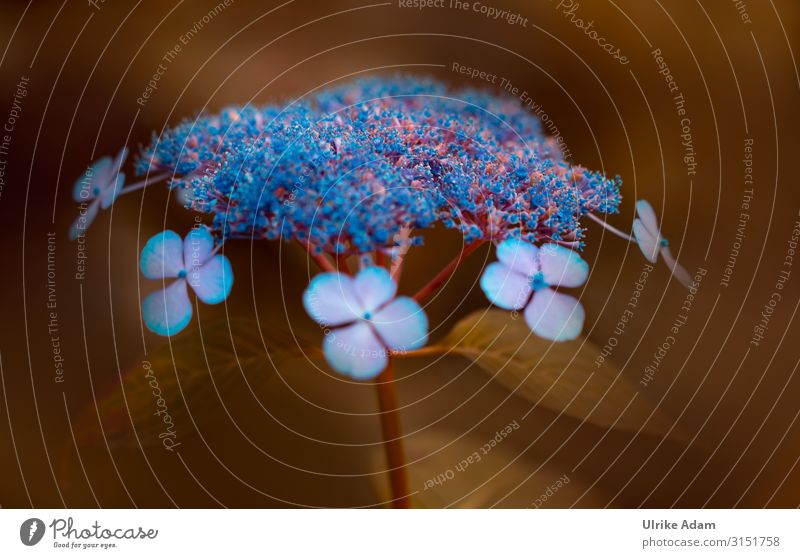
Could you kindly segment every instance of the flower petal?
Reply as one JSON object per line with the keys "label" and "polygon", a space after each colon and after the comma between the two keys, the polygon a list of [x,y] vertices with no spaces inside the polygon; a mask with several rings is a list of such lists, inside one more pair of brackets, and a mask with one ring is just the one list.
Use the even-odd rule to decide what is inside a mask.
{"label": "flower petal", "polygon": [[140,262],[140,267],[144,276],[150,279],[156,279],[177,277],[184,268],[183,263],[183,242],[180,236],[174,231],[166,230],[149,239],[142,252]]}
{"label": "flower petal", "polygon": [[672,273],[681,284],[687,288],[691,287],[693,283],[693,280],[691,276],[674,258],[668,245],[663,245],[661,248],[661,253],[665,262],[672,272]]}
{"label": "flower petal", "polygon": [[73,223],[70,229],[69,236],[70,240],[75,240],[87,230],[99,212],[99,202],[94,201],[89,203],[84,213],[80,214]]}
{"label": "flower petal", "polygon": [[660,236],[660,228],[658,224],[658,220],[654,210],[648,201],[644,200],[638,200],[636,203],[636,213],[646,229],[650,232],[651,236],[656,237],[658,240]]}
{"label": "flower petal", "polygon": [[652,263],[656,263],[661,244],[657,238],[653,236],[644,224],[640,219],[635,219],[633,222],[633,233],[639,247],[647,260]]}
{"label": "flower petal", "polygon": [[371,313],[392,299],[395,295],[397,290],[397,286],[390,274],[384,267],[372,266],[363,269],[357,274],[354,280],[354,286],[355,292],[362,305],[364,311]]}
{"label": "flower petal", "polygon": [[197,295],[200,300],[207,304],[216,304],[225,300],[230,293],[233,281],[232,267],[228,258],[222,255],[216,255],[200,267],[189,269],[187,276],[187,281]]}
{"label": "flower petal", "polygon": [[324,340],[323,351],[327,361],[334,370],[360,380],[374,379],[387,366],[388,362],[387,350],[375,335],[371,327],[367,322],[361,321],[349,326],[333,330],[326,335]]}
{"label": "flower petal", "polygon": [[589,272],[589,265],[577,252],[556,244],[546,244],[539,249],[539,259],[542,273],[545,281],[548,285],[566,287],[577,287],[585,283]]}
{"label": "flower petal", "polygon": [[114,159],[113,164],[109,170],[112,174],[108,176],[108,182],[112,181],[111,180],[111,176],[115,175],[120,174],[122,166],[123,166],[128,156],[129,152],[128,147],[122,147]]}
{"label": "flower petal", "polygon": [[145,298],[142,305],[142,312],[145,325],[156,334],[164,336],[170,336],[179,332],[186,327],[192,317],[192,305],[188,295],[185,280],[179,280],[174,282],[166,288],[152,293]]}
{"label": "flower petal", "polygon": [[511,310],[517,310],[524,307],[527,303],[533,290],[530,278],[514,271],[503,263],[495,262],[486,267],[480,281],[480,285],[490,302],[504,309]]}
{"label": "flower petal", "polygon": [[101,204],[103,209],[106,209],[112,205],[118,196],[123,187],[125,180],[125,173],[119,173],[116,178],[113,185],[107,188],[101,195]]}
{"label": "flower petal", "polygon": [[515,239],[506,239],[497,246],[496,252],[498,259],[508,267],[519,273],[530,277],[536,274],[539,270],[538,260],[537,257],[539,249],[535,246],[520,239]]}
{"label": "flower petal", "polygon": [[198,227],[194,227],[186,236],[183,242],[183,260],[187,273],[191,273],[193,269],[198,269],[205,264],[214,248],[214,239],[208,227],[203,225]]}
{"label": "flower petal", "polygon": [[79,202],[87,201],[96,197],[95,189],[102,190],[109,176],[112,163],[112,158],[105,156],[93,163],[80,177],[75,183],[73,187],[73,197],[74,201]]}
{"label": "flower petal", "polygon": [[397,298],[376,313],[371,320],[372,325],[378,333],[380,338],[390,350],[403,352],[418,349],[427,343],[428,320],[424,311],[414,299],[404,296]]}
{"label": "flower petal", "polygon": [[310,317],[319,323],[326,326],[335,326],[344,324],[361,318],[365,311],[356,295],[352,279],[347,275],[340,273],[322,273],[313,278],[303,294],[303,304]]}
{"label": "flower petal", "polygon": [[527,324],[536,335],[554,341],[564,341],[576,339],[581,333],[585,317],[584,309],[578,300],[569,295],[558,293],[550,289],[542,289],[535,293],[530,303],[525,310],[524,315]]}

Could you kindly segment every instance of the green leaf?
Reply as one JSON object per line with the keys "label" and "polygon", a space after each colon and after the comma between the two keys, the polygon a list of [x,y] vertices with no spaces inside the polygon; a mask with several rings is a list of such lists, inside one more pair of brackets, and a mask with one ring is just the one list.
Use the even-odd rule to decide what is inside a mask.
{"label": "green leaf", "polygon": [[[171,432],[186,431],[192,426],[185,409],[188,401],[194,414],[207,403],[221,399],[229,403],[228,398],[244,393],[251,397],[250,388],[255,393],[264,388],[282,364],[294,358],[318,358],[320,349],[285,329],[260,330],[255,320],[235,319],[221,321],[183,332],[157,348],[123,373],[121,385],[117,380],[97,398],[97,405],[90,404],[80,413],[75,425],[78,441],[88,444],[98,443],[105,437],[110,444],[139,446],[137,445],[164,444]],[[98,414],[102,429],[98,425]]]}
{"label": "green leaf", "polygon": [[594,363],[601,349],[583,337],[569,342],[553,342],[538,337],[532,333],[521,316],[503,311],[490,309],[474,312],[460,321],[436,346],[423,349],[427,353],[455,353],[471,360],[500,383],[520,396],[540,406],[602,427],[656,434],[662,434],[668,430],[669,422],[656,412],[634,384],[625,378],[617,367],[607,358],[599,368]]}

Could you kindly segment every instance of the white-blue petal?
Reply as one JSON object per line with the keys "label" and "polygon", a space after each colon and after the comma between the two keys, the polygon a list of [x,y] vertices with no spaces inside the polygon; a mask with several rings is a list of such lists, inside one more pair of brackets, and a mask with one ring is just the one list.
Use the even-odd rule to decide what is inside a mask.
{"label": "white-blue petal", "polygon": [[377,332],[380,338],[390,350],[397,352],[404,352],[414,350],[425,345],[428,337],[428,320],[424,311],[416,301],[409,297],[398,297],[380,310],[372,317],[371,323]]}
{"label": "white-blue petal", "polygon": [[346,327],[335,329],[326,335],[323,344],[323,352],[329,365],[336,371],[358,380],[366,380],[373,379],[385,369],[388,363],[387,350],[375,335],[370,325],[362,321]]}
{"label": "white-blue petal", "polygon": [[225,300],[231,291],[233,280],[232,267],[227,257],[222,255],[216,255],[199,268],[193,268],[188,271],[187,280],[201,301],[207,304],[216,304]]}
{"label": "white-blue petal", "polygon": [[506,239],[497,246],[496,253],[499,261],[518,273],[531,277],[537,273],[539,269],[537,257],[538,253],[538,248],[532,244],[519,239]]}
{"label": "white-blue petal", "polygon": [[354,280],[354,287],[356,295],[360,301],[365,312],[371,313],[393,298],[396,293],[397,286],[394,280],[386,269],[378,266],[373,266],[362,269],[357,275]]}
{"label": "white-blue petal", "polygon": [[589,273],[588,263],[576,252],[565,247],[555,244],[544,244],[539,251],[539,258],[541,270],[546,283],[552,286],[577,287],[585,283]]}
{"label": "white-blue petal", "polygon": [[125,174],[120,172],[117,176],[115,181],[105,189],[101,195],[101,204],[103,209],[106,209],[112,205],[118,196],[124,185],[125,179]]}
{"label": "white-blue petal", "polygon": [[191,273],[194,268],[199,269],[208,259],[214,247],[214,239],[208,227],[203,226],[193,228],[185,237],[183,247],[183,253],[184,263],[187,273]]}
{"label": "white-blue petal", "polygon": [[143,249],[140,260],[140,267],[144,276],[150,279],[172,278],[177,277],[180,272],[184,270],[183,259],[183,242],[180,236],[174,231],[166,230],[150,238]]}
{"label": "white-blue petal", "polygon": [[635,219],[633,223],[633,233],[638,245],[640,248],[646,259],[652,263],[656,263],[660,247],[661,247],[657,237],[653,236],[640,219]]}
{"label": "white-blue petal", "polygon": [[192,314],[192,305],[188,295],[185,280],[179,280],[174,282],[165,289],[152,293],[145,298],[142,305],[142,312],[145,325],[156,334],[164,336],[171,336],[183,330],[190,321]]}
{"label": "white-blue petal", "polygon": [[532,300],[525,310],[524,315],[526,322],[533,332],[540,337],[554,341],[565,341],[572,340],[578,337],[582,331],[585,315],[584,309],[578,300],[571,296],[559,293],[549,289],[543,289],[534,293]]}
{"label": "white-blue petal", "polygon": [[73,197],[74,201],[79,202],[89,201],[97,196],[97,192],[101,191],[105,186],[110,175],[110,170],[113,163],[110,157],[106,156],[94,162],[80,177],[75,183],[73,187]]}
{"label": "white-blue petal", "polygon": [[310,317],[322,325],[329,326],[341,325],[362,318],[365,312],[355,292],[352,278],[342,273],[322,273],[313,278],[303,294],[303,304]]}
{"label": "white-blue petal", "polygon": [[520,309],[526,305],[533,290],[531,278],[514,271],[503,263],[495,262],[486,267],[480,281],[480,285],[490,302],[503,309],[512,310]]}
{"label": "white-blue petal", "polygon": [[636,211],[639,218],[642,222],[645,228],[650,232],[651,236],[658,238],[660,237],[660,228],[658,224],[658,220],[654,210],[648,201],[644,200],[638,200],[636,203]]}

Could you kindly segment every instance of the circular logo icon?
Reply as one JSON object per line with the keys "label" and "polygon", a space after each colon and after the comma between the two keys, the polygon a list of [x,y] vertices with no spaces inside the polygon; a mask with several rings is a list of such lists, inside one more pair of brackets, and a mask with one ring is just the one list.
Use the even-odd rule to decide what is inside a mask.
{"label": "circular logo icon", "polygon": [[22,543],[27,546],[33,546],[40,542],[45,533],[45,526],[43,521],[37,518],[31,518],[24,521],[20,528],[20,538]]}

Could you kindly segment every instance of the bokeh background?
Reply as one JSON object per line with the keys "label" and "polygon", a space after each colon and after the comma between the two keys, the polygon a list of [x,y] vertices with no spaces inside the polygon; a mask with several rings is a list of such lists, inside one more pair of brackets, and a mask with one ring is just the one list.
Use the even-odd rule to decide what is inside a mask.
{"label": "bokeh background", "polygon": [[[20,78],[29,79],[9,141],[0,197],[3,237],[0,433],[0,505],[7,507],[170,507],[375,506],[387,497],[374,386],[349,383],[300,358],[272,367],[265,354],[243,367],[201,369],[193,389],[169,394],[180,447],[166,452],[152,432],[153,399],[115,414],[94,403],[119,391],[119,374],[142,375],[142,362],[168,342],[142,331],[139,298],[155,287],[139,281],[137,262],[140,244],[165,227],[186,231],[194,219],[160,187],[123,198],[93,224],[85,249],[86,277],[75,279],[80,251],[66,236],[77,211],[70,197],[73,182],[94,158],[145,143],[167,124],[233,103],[289,101],[346,76],[399,70],[432,75],[455,85],[471,82],[451,69],[454,62],[503,76],[539,102],[566,140],[574,162],[624,178],[623,207],[610,222],[627,230],[634,215],[634,200],[647,197],[663,216],[663,229],[686,268],[708,270],[684,327],[640,398],[668,420],[670,436],[605,429],[538,406],[458,357],[400,362],[398,369],[402,417],[419,505],[543,507],[794,507],[800,504],[800,395],[798,327],[800,268],[784,266],[800,207],[796,168],[798,148],[798,3],[792,0],[733,2],[608,0],[585,1],[574,11],[556,1],[488,0],[485,5],[527,17],[525,26],[446,6],[421,10],[368,1],[230,1],[184,45],[143,108],[136,103],[164,55],[217,4],[217,1],[3,2],[0,8],[0,121],[6,122]],[[200,308],[188,336],[197,335],[198,325],[257,317],[266,332],[292,330],[318,342],[322,335],[298,304],[313,267],[295,246],[241,242],[226,246],[237,280],[228,304]],[[587,311],[586,336],[600,347],[609,340],[645,263],[638,250],[590,224],[587,257],[593,272],[581,299]],[[637,311],[609,357],[633,385],[639,381],[680,310],[686,295],[661,264],[650,274]],[[427,308],[434,341],[470,312],[488,306],[475,281],[491,254],[488,248],[475,254]],[[435,230],[409,258],[401,290],[412,293],[461,246],[459,237]],[[679,115],[651,52],[660,48],[686,102],[697,166],[695,176],[687,176]],[[433,491],[422,491],[422,483],[459,463],[512,421],[521,425],[486,458]],[[745,192],[745,141],[752,140],[753,193],[744,234],[728,286],[720,284],[735,244]],[[782,269],[791,271],[759,347],[750,342]],[[629,59],[623,66],[574,25],[573,16],[594,21],[594,28]],[[64,382],[55,382],[52,336],[56,335],[63,358]],[[178,389],[173,369],[156,371],[164,390]],[[55,253],[54,284],[48,285],[48,238]],[[58,332],[47,329],[54,311]]]}

